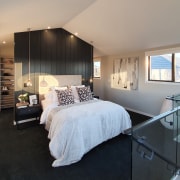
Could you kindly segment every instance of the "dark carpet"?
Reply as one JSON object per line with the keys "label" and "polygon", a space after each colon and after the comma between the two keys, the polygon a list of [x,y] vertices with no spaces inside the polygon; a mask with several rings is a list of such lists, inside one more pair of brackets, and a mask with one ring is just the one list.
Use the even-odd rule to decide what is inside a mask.
{"label": "dark carpet", "polygon": [[[48,146],[49,141],[47,137],[47,132],[42,125],[29,123],[26,124],[27,127],[17,130],[16,126],[13,125],[14,115],[13,109],[8,109],[0,111],[0,179],[4,180],[70,180],[130,180],[131,178],[131,137],[127,135],[121,135],[101,144],[89,152],[83,157],[81,161],[71,165],[62,167],[54,168],[51,165],[54,159],[50,154]],[[150,118],[136,113],[129,112],[132,120],[133,125],[134,125]]]}

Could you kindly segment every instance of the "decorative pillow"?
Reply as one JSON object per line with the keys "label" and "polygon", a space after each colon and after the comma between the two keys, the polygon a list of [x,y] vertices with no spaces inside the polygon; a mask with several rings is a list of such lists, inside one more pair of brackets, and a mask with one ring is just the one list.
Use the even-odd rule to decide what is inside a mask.
{"label": "decorative pillow", "polygon": [[76,103],[80,102],[78,93],[76,88],[86,87],[84,86],[86,85],[79,85],[77,86],[70,86],[70,87],[72,90],[73,96],[74,94],[74,99],[75,103]]}
{"label": "decorative pillow", "polygon": [[93,100],[93,99],[90,87],[88,85],[87,87],[83,87],[79,88],[78,87],[76,88],[78,93],[80,102],[91,100]]}
{"label": "decorative pillow", "polygon": [[59,100],[59,105],[63,105],[74,104],[74,97],[72,93],[72,90],[71,89],[68,89],[64,90],[55,90],[57,94],[58,102]]}

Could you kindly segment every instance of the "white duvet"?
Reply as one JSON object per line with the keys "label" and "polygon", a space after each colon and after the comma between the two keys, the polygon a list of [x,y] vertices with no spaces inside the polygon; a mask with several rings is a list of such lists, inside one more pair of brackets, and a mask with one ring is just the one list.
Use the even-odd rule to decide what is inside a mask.
{"label": "white duvet", "polygon": [[[52,105],[46,108],[43,113],[41,119],[41,123],[49,123],[49,119],[50,121],[48,138],[50,139],[49,147],[51,154],[55,159],[52,165],[54,167],[68,165],[76,162],[80,160],[83,156],[86,153],[99,144],[118,135],[127,129],[131,127],[131,121],[129,115],[122,106],[116,104],[108,101],[93,100],[83,103],[79,103],[65,107],[59,107],[58,109],[56,105]],[[53,109],[56,108],[56,110]]]}

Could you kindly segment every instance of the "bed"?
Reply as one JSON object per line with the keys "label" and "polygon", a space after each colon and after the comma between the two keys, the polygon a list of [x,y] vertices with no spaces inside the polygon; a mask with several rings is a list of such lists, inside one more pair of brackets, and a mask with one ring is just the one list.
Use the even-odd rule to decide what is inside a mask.
{"label": "bed", "polygon": [[121,106],[112,102],[106,101],[101,100],[93,98],[90,88],[83,85],[81,85],[81,77],[79,82],[77,81],[75,85],[73,82],[68,82],[68,86],[64,85],[52,87],[50,91],[46,92],[45,97],[42,101],[43,112],[41,116],[40,123],[45,125],[46,130],[48,131],[49,145],[50,153],[55,159],[52,165],[54,167],[69,165],[76,162],[80,161],[84,155],[93,148],[105,141],[106,141],[122,133],[127,129],[131,128],[131,122],[130,117],[126,110]]}

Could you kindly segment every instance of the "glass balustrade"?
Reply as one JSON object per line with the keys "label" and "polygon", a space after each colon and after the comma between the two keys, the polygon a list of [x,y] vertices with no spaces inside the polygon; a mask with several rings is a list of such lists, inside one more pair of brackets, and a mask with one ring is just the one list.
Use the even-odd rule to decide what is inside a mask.
{"label": "glass balustrade", "polygon": [[172,101],[172,109],[152,118],[147,121],[132,128],[132,180],[180,180],[180,94],[175,96],[167,97],[168,101]]}

